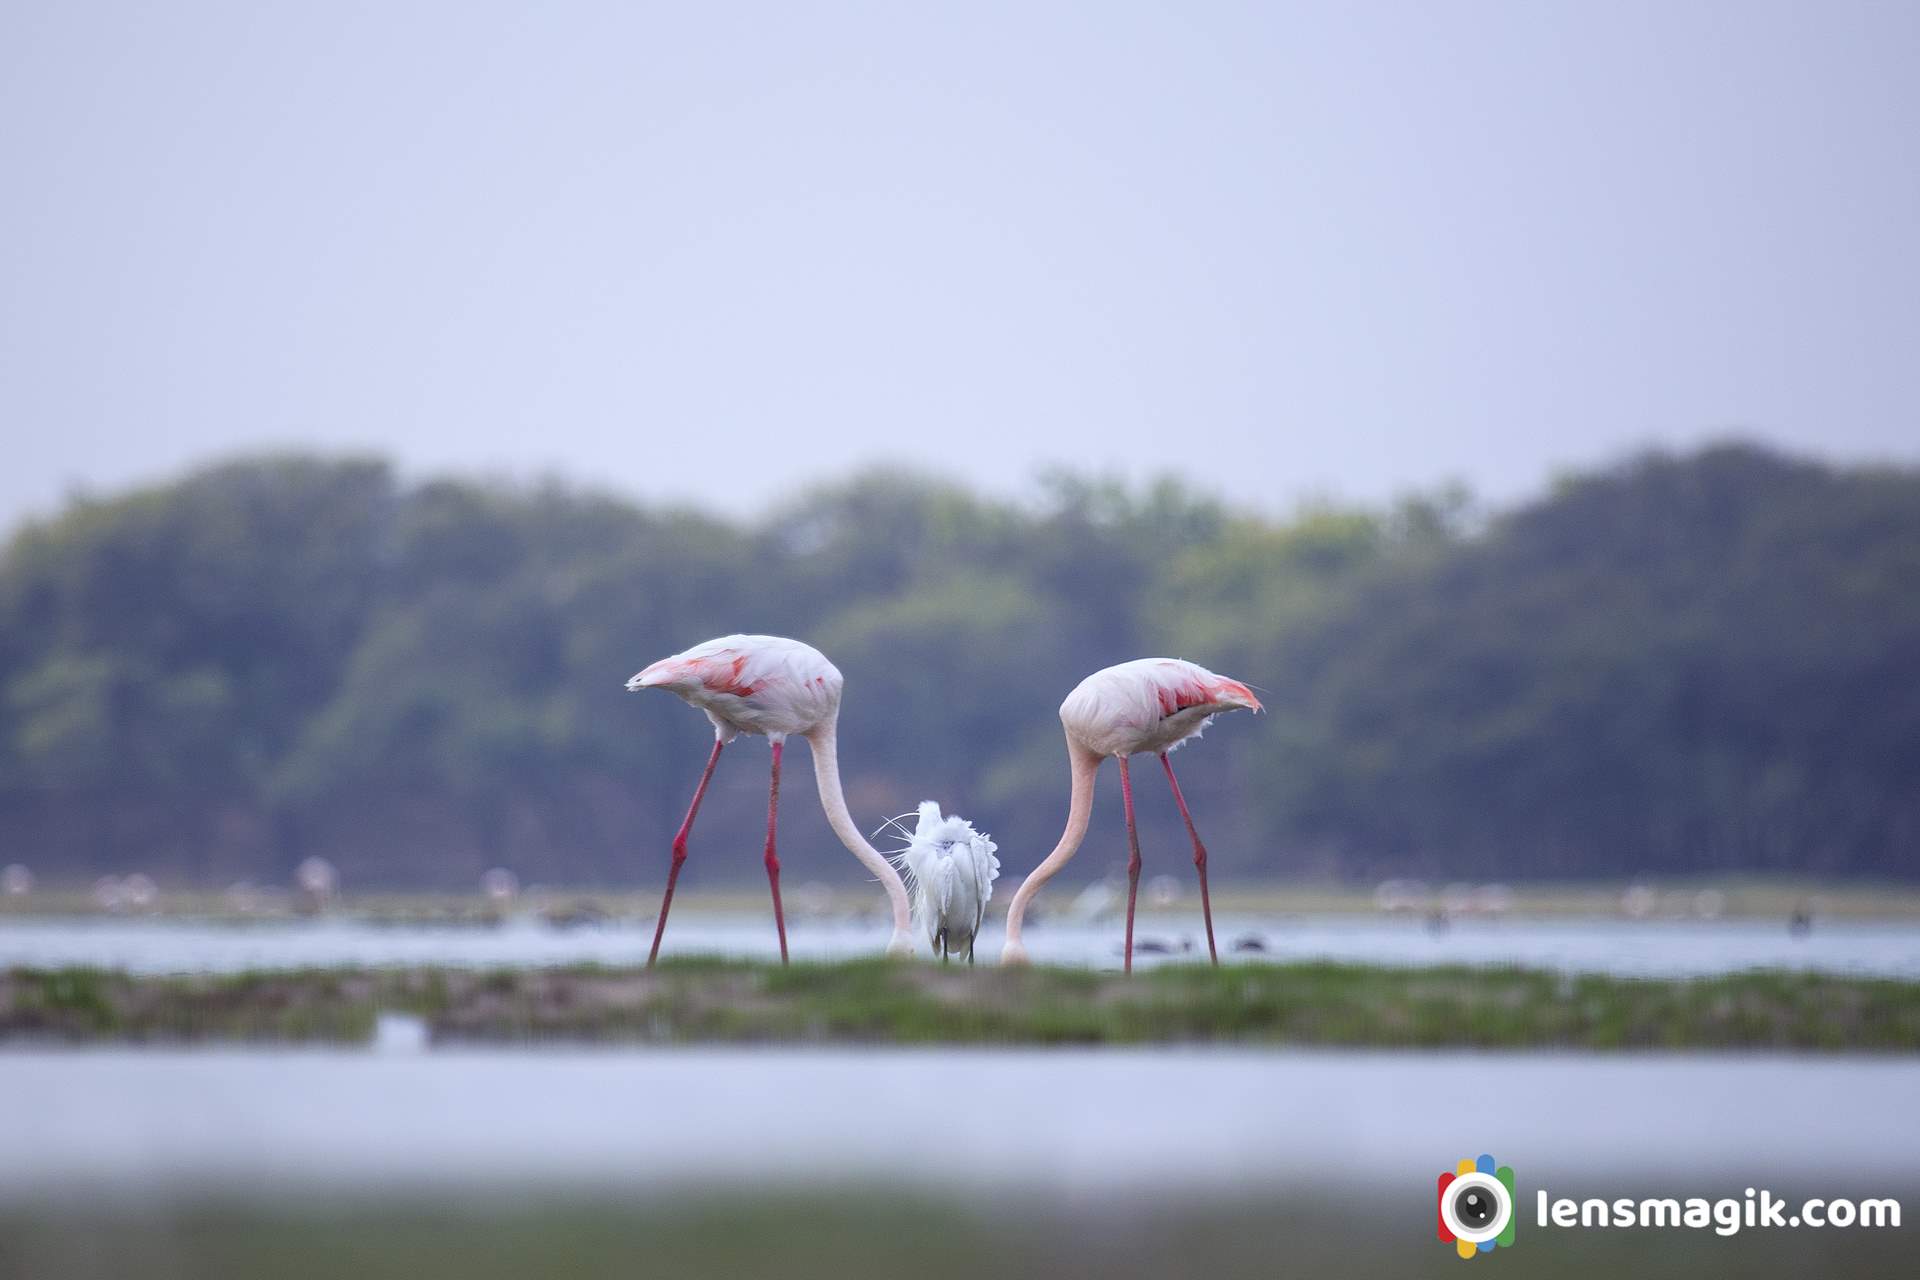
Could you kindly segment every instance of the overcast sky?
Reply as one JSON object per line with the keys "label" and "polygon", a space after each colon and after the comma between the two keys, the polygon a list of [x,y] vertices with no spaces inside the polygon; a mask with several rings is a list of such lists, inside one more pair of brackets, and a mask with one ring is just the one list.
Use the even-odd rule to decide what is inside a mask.
{"label": "overcast sky", "polygon": [[1498,500],[1535,492],[1556,470],[1735,431],[1838,457],[1920,459],[1920,4],[1703,2],[954,5],[278,4],[7,4],[0,17],[0,521],[236,451],[292,446],[386,450],[411,471],[555,472],[635,492],[750,510],[811,480],[886,458],[1016,492],[1049,462],[1144,474],[1169,468],[1245,501],[1279,506],[1309,492],[1369,499],[1458,477]]}

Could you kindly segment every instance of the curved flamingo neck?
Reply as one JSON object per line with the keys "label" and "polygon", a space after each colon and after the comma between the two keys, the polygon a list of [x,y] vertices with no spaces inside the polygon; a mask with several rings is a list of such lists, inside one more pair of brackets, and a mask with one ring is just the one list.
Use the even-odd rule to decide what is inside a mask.
{"label": "curved flamingo neck", "polygon": [[1006,950],[1015,958],[1024,957],[1021,930],[1026,907],[1033,896],[1075,853],[1083,841],[1090,821],[1096,777],[1103,758],[1068,737],[1068,745],[1071,780],[1070,804],[1066,825],[1057,845],[1023,882],[1009,905],[1006,926]]}
{"label": "curved flamingo neck", "polygon": [[903,881],[891,863],[868,843],[850,817],[844,796],[837,761],[837,722],[830,720],[806,736],[810,744],[819,796],[830,825],[847,849],[873,873],[887,893],[893,914],[894,933],[888,951],[897,954],[911,949],[909,901]]}

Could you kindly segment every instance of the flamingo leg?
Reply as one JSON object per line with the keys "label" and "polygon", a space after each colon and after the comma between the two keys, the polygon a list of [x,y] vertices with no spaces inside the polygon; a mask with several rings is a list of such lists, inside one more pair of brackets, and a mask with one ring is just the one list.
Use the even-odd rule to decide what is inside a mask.
{"label": "flamingo leg", "polygon": [[1132,966],[1134,929],[1137,889],[1141,868],[1141,860],[1135,820],[1127,755],[1117,756],[1130,854],[1128,865],[1128,897],[1125,932],[1124,971],[1130,974]]}
{"label": "flamingo leg", "polygon": [[788,947],[779,884],[780,864],[777,855],[775,838],[783,742],[772,742],[772,760],[769,796],[767,834],[764,860],[769,879],[775,917],[779,937],[782,965],[788,964]]}
{"label": "flamingo leg", "polygon": [[1219,964],[1211,915],[1207,875],[1207,852],[1198,834],[1171,764],[1169,754],[1162,752],[1160,758],[1170,783],[1174,797],[1184,820],[1194,848],[1194,861],[1197,871],[1210,958],[1215,967]]}
{"label": "flamingo leg", "polygon": [[655,963],[662,939],[678,876],[687,856],[687,840],[724,744],[717,737],[683,822],[673,840],[670,872],[656,925],[656,930],[647,964],[650,969]]}

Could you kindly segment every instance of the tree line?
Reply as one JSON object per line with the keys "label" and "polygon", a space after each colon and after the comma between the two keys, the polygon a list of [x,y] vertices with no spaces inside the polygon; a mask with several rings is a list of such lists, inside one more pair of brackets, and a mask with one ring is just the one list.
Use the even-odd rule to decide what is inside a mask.
{"label": "tree line", "polygon": [[[1735,442],[1684,455],[1650,454],[1564,480],[1536,502],[1489,514],[1455,490],[1376,507],[1310,503],[1281,517],[1234,509],[1171,479],[1139,488],[1062,473],[1029,500],[993,499],[927,476],[878,470],[813,490],[757,519],[733,519],[556,484],[407,483],[379,458],[285,456],[239,460],[118,496],[76,498],[56,517],[19,527],[0,554],[0,857],[67,881],[136,868],[186,884],[281,878],[312,853],[336,862],[347,885],[471,887],[482,869],[504,864],[529,881],[653,887],[710,738],[705,719],[666,695],[624,693],[624,678],[656,658],[729,630],[794,634],[824,649],[848,678],[840,746],[852,809],[870,827],[930,796],[993,830],[1015,878],[1050,848],[1066,808],[1066,767],[1055,708],[1084,673],[1137,655],[1181,655],[1255,684],[1270,713],[1227,717],[1182,762],[1183,780],[1222,881],[1300,876],[1575,877],[1747,870],[1913,876],[1920,857],[1920,470],[1826,465]],[[757,878],[767,755],[751,748],[722,758],[683,883]],[[783,858],[791,877],[851,882],[860,875],[810,803],[783,805]],[[1139,787],[1146,869],[1191,875],[1173,802],[1152,785]],[[1117,791],[1107,782],[1078,875],[1110,873],[1124,858]]]}

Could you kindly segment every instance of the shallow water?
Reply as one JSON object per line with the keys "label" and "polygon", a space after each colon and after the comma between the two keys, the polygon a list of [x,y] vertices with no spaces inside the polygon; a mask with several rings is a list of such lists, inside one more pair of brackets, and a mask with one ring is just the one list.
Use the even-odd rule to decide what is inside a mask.
{"label": "shallow water", "polygon": [[9,1100],[0,1200],[29,1201],[80,1186],[152,1199],[219,1188],[264,1194],[333,1189],[693,1185],[736,1180],[807,1186],[838,1180],[982,1191],[1043,1187],[1054,1193],[1363,1184],[1431,1197],[1435,1172],[1485,1150],[1525,1171],[1531,1184],[1615,1178],[1625,1190],[1695,1178],[1707,1191],[1824,1179],[1909,1188],[1920,1180],[1920,1060],[1816,1057],[1264,1052],[1183,1049],[1079,1051],[605,1051],[601,1052],[17,1051],[0,1054],[0,1096]]}
{"label": "shallow water", "polygon": [[[1287,960],[1323,959],[1401,965],[1451,964],[1503,965],[1639,976],[1695,976],[1766,967],[1920,978],[1920,926],[1877,923],[1821,923],[1807,937],[1794,937],[1777,921],[1684,922],[1469,920],[1434,934],[1420,920],[1374,917],[1262,917],[1234,915],[1216,920],[1224,959]],[[26,918],[0,921],[0,966],[90,965],[150,973],[370,965],[529,966],[591,962],[622,966],[644,962],[652,934],[651,921],[559,930],[531,918],[512,919],[495,928],[388,926],[347,919],[239,924],[99,917],[79,919]],[[770,958],[778,953],[771,920],[760,915],[688,912],[670,922],[663,955],[718,954]],[[1056,918],[1027,929],[1028,946],[1036,961],[1107,968],[1119,967],[1120,922],[1085,924]],[[875,922],[799,918],[788,923],[795,958],[833,958],[880,953],[888,936]],[[1137,955],[1139,964],[1202,958],[1206,948],[1197,916],[1145,916],[1137,931],[1141,943],[1170,951]],[[997,959],[1002,934],[990,927],[979,944],[983,964]],[[1234,951],[1234,944],[1257,939],[1261,951]]]}

